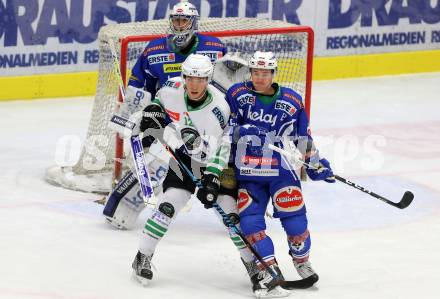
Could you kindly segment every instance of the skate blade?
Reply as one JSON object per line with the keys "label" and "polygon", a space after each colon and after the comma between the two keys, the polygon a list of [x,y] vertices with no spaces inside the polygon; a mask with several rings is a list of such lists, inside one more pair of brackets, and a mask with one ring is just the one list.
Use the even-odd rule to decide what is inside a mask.
{"label": "skate blade", "polygon": [[149,279],[147,279],[141,276],[137,275],[135,270],[133,270],[133,275],[132,273],[133,278],[139,282],[143,287],[147,287],[150,284],[151,280]]}
{"label": "skate blade", "polygon": [[267,289],[260,289],[255,291],[254,293],[257,298],[274,298],[287,297],[292,293],[288,290],[286,290],[280,287],[281,286],[276,286],[276,287],[270,290],[270,291]]}

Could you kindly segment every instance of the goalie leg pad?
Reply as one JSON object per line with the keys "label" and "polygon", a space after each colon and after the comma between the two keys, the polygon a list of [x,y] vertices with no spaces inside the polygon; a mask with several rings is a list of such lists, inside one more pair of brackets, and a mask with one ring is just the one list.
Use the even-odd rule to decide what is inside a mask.
{"label": "goalie leg pad", "polygon": [[106,200],[106,204],[104,208],[103,213],[109,223],[114,226],[120,229],[130,229],[134,227],[138,216],[144,208],[145,204],[138,183],[136,176],[132,171],[128,171],[125,175],[119,182],[113,191],[109,195]]}

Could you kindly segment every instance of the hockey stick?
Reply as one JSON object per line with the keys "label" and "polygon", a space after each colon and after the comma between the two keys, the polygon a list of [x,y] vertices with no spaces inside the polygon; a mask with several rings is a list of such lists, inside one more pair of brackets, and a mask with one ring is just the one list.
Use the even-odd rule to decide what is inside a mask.
{"label": "hockey stick", "polygon": [[[132,150],[132,156],[134,163],[137,176],[142,192],[144,202],[148,203],[149,200],[153,194],[153,190],[148,170],[145,159],[142,143],[138,134],[130,137],[130,143]],[[117,56],[115,47],[112,40],[109,40],[108,42],[112,57],[114,69],[118,80],[118,84],[121,95],[125,102],[125,94],[126,96],[125,88],[120,70],[119,64],[119,60]],[[127,128],[133,129],[136,124],[124,118],[114,115],[110,121],[120,126],[129,127]]]}
{"label": "hockey stick", "polygon": [[[400,209],[404,209],[410,205],[414,198],[414,194],[410,191],[406,191],[400,201],[396,203],[377,194],[369,190],[340,176],[335,174],[334,176],[336,180],[337,180],[357,189],[374,197],[390,205]],[[283,149],[276,147],[275,145],[269,144],[269,148],[287,157],[293,158],[305,166],[309,168],[315,169],[314,167],[299,159],[289,152]]]}
{"label": "hockey stick", "polygon": [[[213,206],[223,219],[225,224],[237,234],[246,245],[247,247],[258,260],[275,280],[278,281],[280,286],[285,289],[304,289],[309,288],[317,282],[319,278],[316,274],[303,279],[287,281],[285,280],[280,280],[279,275],[274,272],[249,242],[235,224],[231,220],[230,218],[218,204],[214,202]],[[201,183],[194,175],[191,171],[179,158],[175,153],[169,146],[165,146],[167,150],[170,155],[178,164],[185,172],[191,179],[198,188],[203,188]]]}

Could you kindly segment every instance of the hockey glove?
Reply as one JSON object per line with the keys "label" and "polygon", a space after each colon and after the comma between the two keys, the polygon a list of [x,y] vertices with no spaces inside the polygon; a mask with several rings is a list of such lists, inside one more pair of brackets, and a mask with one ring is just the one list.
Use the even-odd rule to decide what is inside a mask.
{"label": "hockey glove", "polygon": [[219,178],[215,175],[211,174],[206,174],[208,175],[204,175],[201,181],[203,188],[199,188],[196,195],[198,199],[199,199],[206,209],[212,208],[214,203],[216,202],[217,198],[220,188],[220,182]]}
{"label": "hockey glove", "polygon": [[306,161],[311,167],[307,167],[306,170],[307,174],[311,180],[315,181],[322,180],[323,180],[329,183],[334,183],[335,181],[334,175],[329,162],[324,158],[319,158],[318,154],[314,154],[311,158],[307,158]]}
{"label": "hockey glove", "polygon": [[140,130],[143,134],[142,144],[144,148],[150,147],[153,142],[157,139],[162,137],[163,133],[163,129],[166,125],[166,114],[159,105],[155,104],[151,104],[144,109],[143,115],[142,119],[140,123]]}

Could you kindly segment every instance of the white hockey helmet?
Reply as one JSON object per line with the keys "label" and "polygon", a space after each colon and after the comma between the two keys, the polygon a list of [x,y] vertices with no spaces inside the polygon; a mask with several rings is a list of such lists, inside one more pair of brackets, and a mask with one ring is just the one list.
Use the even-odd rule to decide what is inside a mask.
{"label": "white hockey helmet", "polygon": [[209,57],[199,54],[190,54],[182,64],[182,70],[181,74],[183,79],[187,76],[204,78],[208,78],[208,82],[210,82],[213,74],[213,65]]}
{"label": "white hockey helmet", "polygon": [[[199,14],[195,6],[187,1],[184,0],[174,5],[170,13],[169,20],[171,32],[173,36],[172,41],[177,48],[181,49],[186,47],[191,40],[194,34],[198,29]],[[186,20],[185,26],[181,28],[176,28],[173,22],[176,19],[181,19]]]}
{"label": "white hockey helmet", "polygon": [[273,53],[274,52],[266,52],[256,51],[249,61],[249,68],[252,69],[266,69],[273,70],[275,73],[277,69],[277,61]]}

